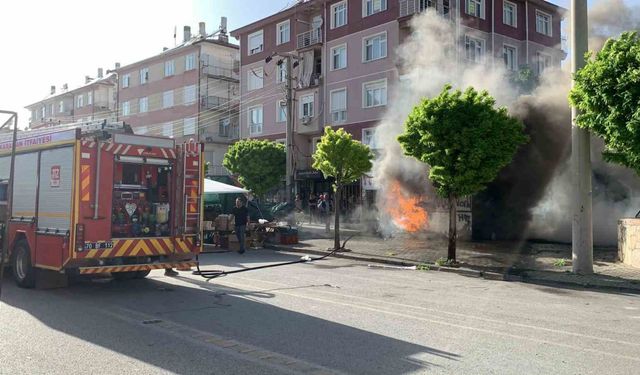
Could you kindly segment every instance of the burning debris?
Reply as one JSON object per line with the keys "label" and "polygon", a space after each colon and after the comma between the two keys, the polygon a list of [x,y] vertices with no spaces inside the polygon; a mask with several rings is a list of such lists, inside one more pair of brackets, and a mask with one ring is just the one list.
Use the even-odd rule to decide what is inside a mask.
{"label": "burning debris", "polygon": [[[571,127],[569,104],[567,98],[570,87],[570,75],[566,71],[546,69],[538,88],[530,95],[520,96],[508,79],[501,60],[488,61],[484,64],[461,64],[452,68],[451,61],[457,61],[456,54],[465,53],[459,50],[454,37],[456,33],[451,24],[429,11],[412,20],[411,32],[397,51],[401,61],[401,78],[393,94],[395,106],[390,106],[376,133],[377,141],[384,149],[374,166],[375,183],[380,187],[376,205],[389,217],[382,217],[380,225],[383,233],[388,235],[400,229],[410,232],[422,231],[431,217],[425,213],[425,225],[416,227],[415,212],[402,207],[397,198],[407,199],[415,207],[434,200],[435,194],[427,179],[427,168],[416,161],[404,156],[396,138],[403,130],[407,115],[421,97],[436,95],[446,82],[461,90],[469,86],[490,91],[499,105],[506,105],[511,113],[522,120],[531,139],[530,143],[520,149],[514,160],[485,191],[473,198],[473,225],[474,239],[520,239],[535,238],[557,241],[568,241],[571,236],[571,206],[572,186],[569,166]],[[594,149],[594,239],[596,244],[613,244],[616,240],[616,224],[618,217],[633,216],[640,207],[640,197],[634,197],[633,190],[640,191],[640,181],[633,172],[604,163],[598,151]],[[605,39],[625,29],[638,29],[640,25],[640,7],[631,7],[621,0],[596,2],[591,12],[591,46],[599,49]],[[610,10],[622,16],[613,17]]]}
{"label": "burning debris", "polygon": [[427,229],[428,221],[428,215],[423,206],[425,197],[413,195],[404,191],[399,182],[392,182],[387,200],[389,200],[385,206],[388,213],[397,227],[407,232],[412,233]]}

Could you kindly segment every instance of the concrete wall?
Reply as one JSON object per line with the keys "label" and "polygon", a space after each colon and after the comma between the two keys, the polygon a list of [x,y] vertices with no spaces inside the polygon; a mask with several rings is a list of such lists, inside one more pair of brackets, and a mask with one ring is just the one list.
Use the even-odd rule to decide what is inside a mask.
{"label": "concrete wall", "polygon": [[627,218],[619,220],[618,231],[618,255],[620,260],[625,264],[640,268],[640,219]]}

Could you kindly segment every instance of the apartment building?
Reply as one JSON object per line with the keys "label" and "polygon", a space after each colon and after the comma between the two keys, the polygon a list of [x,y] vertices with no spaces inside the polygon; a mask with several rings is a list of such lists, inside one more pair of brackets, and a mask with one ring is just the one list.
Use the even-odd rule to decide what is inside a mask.
{"label": "apartment building", "polygon": [[68,85],[64,84],[60,91],[56,91],[56,86],[51,86],[50,93],[43,99],[25,107],[30,113],[29,128],[34,129],[55,125],[103,119],[113,119],[115,115],[116,103],[116,79],[114,74],[103,75],[103,69],[99,67],[96,79],[85,76],[85,84],[77,88],[69,90]]}
{"label": "apartment building", "polygon": [[[538,73],[552,65],[558,66],[565,55],[561,48],[560,24],[563,9],[541,0],[308,0],[298,2],[290,8],[233,31],[231,35],[240,41],[241,67],[240,71],[241,83],[240,134],[242,138],[269,139],[284,142],[286,127],[286,107],[284,90],[287,70],[281,55],[290,54],[296,57],[292,69],[295,87],[294,102],[294,144],[295,174],[298,190],[305,196],[330,190],[330,183],[311,167],[311,157],[326,125],[344,128],[359,140],[375,149],[375,128],[393,98],[389,97],[390,88],[402,74],[395,50],[411,32],[410,17],[431,8],[454,24],[461,53],[457,58],[485,64],[490,54],[514,71],[526,64]],[[360,201],[364,190],[375,188],[365,180],[348,188],[343,206],[348,206],[351,201]]]}
{"label": "apartment building", "polygon": [[231,143],[238,139],[239,77],[239,49],[237,45],[229,43],[226,31],[226,18],[214,36],[206,34],[205,24],[201,21],[198,34],[192,35],[190,26],[184,26],[184,34],[182,43],[174,48],[166,49],[157,55],[117,68],[118,84],[119,119],[131,125],[135,133],[172,137],[179,141],[194,139],[205,143],[205,156],[210,165],[208,173],[212,175],[225,175],[229,173],[222,166],[223,157]]}

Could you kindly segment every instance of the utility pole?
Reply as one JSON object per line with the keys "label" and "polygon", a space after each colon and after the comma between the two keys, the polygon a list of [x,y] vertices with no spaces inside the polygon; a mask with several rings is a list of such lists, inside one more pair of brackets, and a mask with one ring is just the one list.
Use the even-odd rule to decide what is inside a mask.
{"label": "utility pole", "polygon": [[[591,177],[592,171],[590,155],[590,135],[588,131],[577,126],[576,119],[579,113],[576,107],[572,107],[572,158],[573,184],[576,190],[574,196],[572,227],[572,268],[574,273],[581,274],[593,274],[593,244],[592,209],[592,184]],[[571,0],[571,46],[572,52],[571,63],[573,75],[586,65],[584,56],[588,49],[588,29],[587,0]]]}
{"label": "utility pole", "polygon": [[293,153],[294,149],[293,144],[293,131],[294,109],[293,105],[294,101],[293,94],[292,59],[290,55],[285,56],[286,86],[286,162],[286,180],[285,187],[286,185],[285,198],[288,203],[292,201],[291,196],[293,181]]}

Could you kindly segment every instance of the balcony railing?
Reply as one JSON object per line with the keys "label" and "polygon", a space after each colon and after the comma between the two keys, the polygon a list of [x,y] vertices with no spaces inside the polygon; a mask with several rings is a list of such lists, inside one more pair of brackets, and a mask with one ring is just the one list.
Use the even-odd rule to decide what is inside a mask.
{"label": "balcony railing", "polygon": [[400,0],[400,17],[404,17],[408,16],[425,11],[426,9],[431,8],[436,11],[436,0]]}
{"label": "balcony railing", "polygon": [[322,33],[320,27],[315,29],[311,30],[297,35],[297,48],[302,49],[318,44],[322,43]]}
{"label": "balcony railing", "polygon": [[219,111],[224,111],[228,110],[230,102],[229,98],[214,96],[203,96],[201,99],[201,106],[206,109],[218,110]]}
{"label": "balcony railing", "polygon": [[209,165],[207,169],[207,175],[210,176],[229,176],[231,175],[229,171],[223,166],[219,165]]}
{"label": "balcony railing", "polygon": [[239,73],[231,68],[216,66],[204,66],[204,73],[211,76],[222,77],[237,80],[239,79]]}

